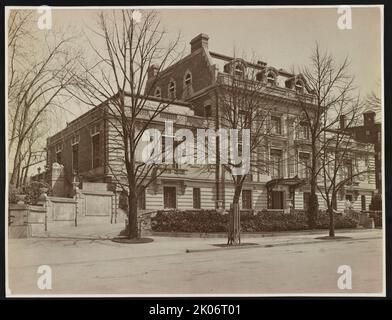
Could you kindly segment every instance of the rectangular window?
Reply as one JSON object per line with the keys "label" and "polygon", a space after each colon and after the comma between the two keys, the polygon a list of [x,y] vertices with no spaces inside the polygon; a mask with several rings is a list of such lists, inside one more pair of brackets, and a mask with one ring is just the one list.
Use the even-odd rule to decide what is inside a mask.
{"label": "rectangular window", "polygon": [[351,160],[347,160],[345,163],[344,172],[345,170],[345,175],[344,179],[347,179],[347,184],[348,184],[352,183],[352,179],[353,171],[352,161]]}
{"label": "rectangular window", "polygon": [[167,209],[174,209],[177,207],[176,204],[176,188],[174,187],[164,187],[164,208]]}
{"label": "rectangular window", "polygon": [[310,155],[309,153],[301,152],[299,154],[298,172],[298,176],[302,179],[309,179],[310,175]]}
{"label": "rectangular window", "polygon": [[193,188],[193,208],[196,209],[200,209],[201,207],[201,195],[200,188]]}
{"label": "rectangular window", "polygon": [[309,205],[310,193],[308,192],[304,192],[303,195],[303,205],[304,211],[307,211],[309,209]]}
{"label": "rectangular window", "polygon": [[77,173],[78,171],[78,146],[79,146],[78,144],[74,144],[72,147],[72,169],[74,173]]}
{"label": "rectangular window", "polygon": [[309,138],[309,127],[307,123],[303,121],[301,121],[299,127],[299,132],[298,136],[301,140],[302,139],[308,140]]}
{"label": "rectangular window", "polygon": [[62,146],[63,148],[62,144],[59,144],[55,146],[56,159],[55,160],[58,164],[62,164]]}
{"label": "rectangular window", "polygon": [[100,151],[100,133],[96,134],[92,137],[92,167],[95,168],[99,167],[101,166]]}
{"label": "rectangular window", "polygon": [[281,118],[277,116],[271,116],[271,119],[272,133],[280,135],[281,134],[282,134]]}
{"label": "rectangular window", "polygon": [[62,151],[57,151],[56,154],[56,161],[58,164],[62,164]]}
{"label": "rectangular window", "polygon": [[271,149],[270,153],[271,157],[269,158],[271,158],[270,163],[271,161],[271,167],[272,169],[270,173],[273,179],[280,178],[284,177],[283,176],[283,165],[282,150],[272,149]]}
{"label": "rectangular window", "polygon": [[242,209],[252,209],[252,191],[250,190],[242,190]]}
{"label": "rectangular window", "polygon": [[365,195],[361,195],[361,209],[362,211],[366,211],[366,197]]}
{"label": "rectangular window", "polygon": [[[174,140],[174,136],[169,136],[162,134],[161,139],[161,145],[162,159],[162,163],[171,164],[173,164],[173,168],[178,168],[178,166],[176,162],[175,164],[174,157],[174,152],[175,148],[173,144]],[[172,145],[171,147],[166,145],[166,137],[172,141]]]}

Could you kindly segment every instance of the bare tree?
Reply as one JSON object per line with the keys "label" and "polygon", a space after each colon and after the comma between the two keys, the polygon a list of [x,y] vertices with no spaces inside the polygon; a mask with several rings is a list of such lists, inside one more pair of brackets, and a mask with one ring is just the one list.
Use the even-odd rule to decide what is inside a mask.
{"label": "bare tree", "polygon": [[[240,240],[240,231],[239,227],[240,219],[239,202],[244,183],[252,179],[253,174],[265,174],[268,170],[268,160],[262,156],[265,148],[266,140],[272,128],[269,123],[270,112],[276,103],[271,94],[272,87],[268,83],[265,66],[260,64],[247,62],[242,59],[236,59],[229,70],[229,74],[220,76],[218,88],[218,128],[230,129],[230,137],[218,136],[219,151],[217,149],[217,163],[221,163],[223,170],[223,175],[228,171],[234,185],[233,205],[230,211],[230,220],[228,239],[228,244],[238,244]],[[249,131],[248,141],[245,139]]]}
{"label": "bare tree", "polygon": [[[309,65],[303,68],[301,76],[304,78],[308,91],[314,95],[313,101],[306,100],[298,89],[297,99],[302,109],[304,121],[309,129],[311,145],[310,177],[309,181],[310,187],[310,193],[308,211],[308,224],[309,228],[314,228],[316,223],[318,210],[317,183],[318,176],[321,169],[319,158],[324,149],[324,147],[320,140],[324,133],[334,127],[343,111],[344,110],[340,107],[349,101],[349,97],[354,89],[353,84],[354,78],[348,74],[349,63],[347,58],[341,63],[337,63],[334,57],[327,52],[322,52],[317,44],[311,56]],[[329,118],[327,122],[323,122],[324,114],[328,113],[331,114],[330,110],[335,110],[335,117]]]}
{"label": "bare tree", "polygon": [[[164,172],[165,167],[155,163],[145,163],[138,158],[144,132],[153,126],[154,120],[174,102],[175,98],[165,101],[159,100],[152,106],[149,97],[153,95],[152,91],[161,76],[161,71],[173,64],[180,56],[179,45],[179,36],[172,41],[165,43],[166,33],[161,27],[159,16],[154,11],[124,10],[114,10],[110,13],[99,15],[99,30],[94,33],[102,40],[103,48],[99,48],[90,40],[90,45],[97,59],[91,67],[87,62],[81,65],[84,74],[75,81],[76,89],[72,91],[78,99],[92,106],[102,105],[105,109],[107,122],[113,131],[109,151],[113,161],[108,164],[115,182],[128,195],[128,238],[133,239],[138,237],[137,221],[138,217],[138,199],[140,194],[158,177]],[[149,72],[153,72],[148,84]]]}
{"label": "bare tree", "polygon": [[[53,32],[49,31],[44,35],[43,39],[34,38],[34,34],[29,28],[33,23],[31,11],[24,11],[12,10],[9,17],[8,58],[8,92],[9,128],[9,136],[8,147],[13,165],[10,181],[10,185],[14,186],[19,184],[23,154],[24,144],[28,142],[31,132],[45,114],[50,108],[61,107],[62,94],[71,82],[76,62],[76,55],[67,47],[71,39]],[[40,52],[32,51],[32,39],[37,41],[40,45]],[[27,49],[31,49],[28,54]]]}
{"label": "bare tree", "polygon": [[340,122],[339,126],[329,127],[329,130],[324,130],[323,135],[318,138],[323,147],[319,155],[320,161],[320,169],[322,184],[318,185],[318,189],[326,203],[329,220],[329,237],[335,237],[334,222],[334,215],[337,208],[338,195],[343,194],[346,188],[350,188],[357,183],[356,178],[374,172],[369,166],[368,161],[369,156],[372,156],[374,151],[369,144],[358,143],[354,141],[351,133],[347,129],[357,124],[362,114],[362,109],[358,102],[358,100],[354,101],[342,99],[338,110],[328,110],[324,112],[322,117],[323,127],[327,127],[330,118],[336,118],[336,113],[340,114]]}

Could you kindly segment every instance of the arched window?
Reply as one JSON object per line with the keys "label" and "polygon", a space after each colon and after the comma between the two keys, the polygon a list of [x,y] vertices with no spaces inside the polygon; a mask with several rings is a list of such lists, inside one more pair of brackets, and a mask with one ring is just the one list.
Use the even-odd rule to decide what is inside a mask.
{"label": "arched window", "polygon": [[302,81],[301,80],[297,80],[295,83],[295,88],[296,92],[301,94],[304,93],[304,85]]}
{"label": "arched window", "polygon": [[168,98],[171,99],[175,99],[176,97],[176,85],[174,80],[171,80],[168,85]]}
{"label": "arched window", "polygon": [[274,72],[270,71],[267,74],[267,83],[270,85],[275,85],[276,81],[276,74],[275,76]]}
{"label": "arched window", "polygon": [[190,72],[187,72],[184,79],[184,83],[185,87],[191,86],[192,82],[192,76]]}
{"label": "arched window", "polygon": [[158,87],[155,89],[154,96],[160,98],[161,96],[161,89]]}
{"label": "arched window", "polygon": [[189,70],[185,74],[184,78],[183,93],[183,98],[186,98],[192,95],[192,76]]}

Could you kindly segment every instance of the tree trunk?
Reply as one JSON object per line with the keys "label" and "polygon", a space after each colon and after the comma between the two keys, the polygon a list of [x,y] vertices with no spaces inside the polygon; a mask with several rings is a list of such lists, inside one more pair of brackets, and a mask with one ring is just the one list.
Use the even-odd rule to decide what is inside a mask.
{"label": "tree trunk", "polygon": [[331,203],[332,204],[328,205],[329,221],[329,235],[330,237],[334,237],[335,236],[334,219],[334,206],[336,203],[336,195],[334,194],[332,194]]}
{"label": "tree trunk", "polygon": [[318,207],[318,198],[316,193],[314,189],[314,191],[312,191],[313,188],[311,187],[311,192],[309,198],[309,203],[307,215],[308,217],[308,225],[309,229],[314,229],[316,226],[317,217]]}
{"label": "tree trunk", "polygon": [[15,186],[17,183],[17,177],[21,161],[21,144],[19,140],[17,146],[15,153],[15,155],[13,163],[13,168],[10,180],[10,185]]}
{"label": "tree trunk", "polygon": [[312,152],[311,177],[309,182],[310,184],[310,190],[309,203],[307,215],[308,219],[308,228],[313,230],[316,226],[317,217],[318,211],[318,198],[316,193],[317,187],[317,177],[316,173],[317,167],[316,169],[317,160],[315,154],[316,156],[316,141],[312,141]]}
{"label": "tree trunk", "polygon": [[335,236],[334,223],[334,214],[333,209],[331,206],[329,209],[328,207],[329,219],[329,235],[330,237],[334,237]]}
{"label": "tree trunk", "polygon": [[134,239],[138,238],[139,234],[138,235],[137,216],[137,198],[136,193],[134,190],[130,190],[128,198],[128,238],[130,239]]}

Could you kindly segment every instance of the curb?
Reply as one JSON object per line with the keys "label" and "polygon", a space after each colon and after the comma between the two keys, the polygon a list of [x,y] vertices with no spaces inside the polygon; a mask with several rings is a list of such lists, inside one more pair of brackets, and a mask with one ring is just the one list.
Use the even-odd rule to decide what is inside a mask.
{"label": "curb", "polygon": [[356,238],[346,239],[348,238],[342,239],[330,239],[332,240],[325,239],[321,239],[308,241],[292,242],[284,242],[273,244],[261,244],[249,245],[239,246],[223,247],[219,247],[204,249],[188,249],[185,251],[186,253],[209,252],[225,250],[236,250],[240,249],[259,248],[266,248],[297,245],[307,244],[311,244],[323,242],[342,241],[353,241],[351,240],[359,241],[363,240],[382,239],[382,237],[366,237],[364,238],[360,238],[354,239]]}
{"label": "curb", "polygon": [[[255,238],[266,238],[270,237],[291,236],[311,235],[315,235],[319,234],[323,231],[329,231],[326,229],[314,229],[316,230],[300,231],[283,231],[271,232],[249,233],[241,233],[242,238],[250,239]],[[157,237],[190,238],[204,238],[202,239],[211,238],[227,238],[227,232],[215,233],[208,233],[186,232],[165,232],[151,231],[149,235]],[[373,229],[359,228],[357,229],[336,229],[340,233],[356,233],[367,232],[373,230],[383,230],[377,228]]]}

